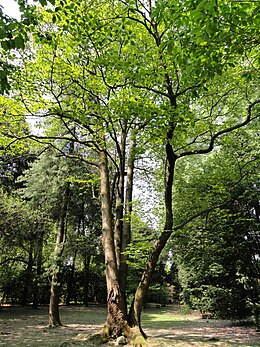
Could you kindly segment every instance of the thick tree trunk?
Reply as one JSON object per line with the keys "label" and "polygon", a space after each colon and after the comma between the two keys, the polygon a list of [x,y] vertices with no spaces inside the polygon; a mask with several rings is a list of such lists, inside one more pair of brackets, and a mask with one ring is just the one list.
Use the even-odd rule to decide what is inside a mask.
{"label": "thick tree trunk", "polygon": [[63,196],[58,229],[57,234],[56,243],[54,253],[54,262],[53,271],[51,279],[50,303],[49,308],[49,326],[61,326],[62,324],[60,319],[59,310],[59,298],[61,282],[61,273],[62,259],[61,259],[64,248],[65,239],[66,223],[66,219],[69,200],[69,196],[70,192],[69,183],[66,183]]}
{"label": "thick tree trunk", "polygon": [[55,272],[52,276],[51,283],[50,299],[49,310],[49,326],[53,327],[62,326],[61,320],[60,319],[59,308],[59,304],[60,284],[60,274],[56,273]]}
{"label": "thick tree trunk", "polygon": [[103,238],[102,240],[105,258],[107,291],[107,319],[103,331],[103,336],[116,338],[115,337],[123,335],[128,328],[127,319],[124,302],[119,285],[119,274],[117,266],[114,237],[114,233],[112,219],[112,213],[110,197],[110,192],[109,175],[107,155],[106,150],[101,150],[99,153],[100,181],[101,211],[102,209],[102,224]]}

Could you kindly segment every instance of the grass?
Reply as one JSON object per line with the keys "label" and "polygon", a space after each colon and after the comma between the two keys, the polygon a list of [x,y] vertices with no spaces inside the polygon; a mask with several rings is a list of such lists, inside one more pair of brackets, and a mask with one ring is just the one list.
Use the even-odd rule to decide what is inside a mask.
{"label": "grass", "polygon": [[[48,328],[48,308],[44,307],[34,310],[30,308],[10,307],[1,308],[0,313],[0,346],[12,347],[16,346],[23,347],[36,347],[83,346],[88,347],[85,340],[87,334],[92,334],[99,331],[104,323],[106,316],[106,309],[103,307],[88,307],[88,308],[77,306],[66,307],[61,306],[61,318],[64,326],[59,328]],[[253,327],[234,325],[231,321],[202,320],[197,312],[184,312],[180,308],[176,307],[145,309],[142,315],[143,328],[148,336],[148,344],[152,347],[260,347],[260,336],[254,331]],[[111,341],[110,346],[114,344]]]}

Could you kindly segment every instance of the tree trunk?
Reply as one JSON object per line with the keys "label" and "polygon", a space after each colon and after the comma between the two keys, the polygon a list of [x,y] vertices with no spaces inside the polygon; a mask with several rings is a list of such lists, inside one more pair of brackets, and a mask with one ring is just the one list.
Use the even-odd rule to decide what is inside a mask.
{"label": "tree trunk", "polygon": [[87,308],[88,304],[89,291],[89,287],[90,275],[89,277],[90,267],[91,256],[86,250],[84,257],[84,298],[83,296],[84,306],[86,306]]}
{"label": "tree trunk", "polygon": [[60,274],[55,272],[52,276],[51,283],[50,299],[49,310],[49,326],[53,327],[62,326],[61,319],[60,321],[59,307],[59,303],[60,283]]}
{"label": "tree trunk", "polygon": [[55,244],[53,271],[51,281],[50,301],[49,310],[49,326],[61,326],[62,324],[60,319],[59,310],[59,298],[61,282],[61,275],[62,259],[61,259],[64,248],[65,239],[66,223],[66,219],[68,207],[70,190],[69,183],[66,183],[62,200],[62,204],[61,208],[59,224],[57,232],[56,245]]}
{"label": "tree trunk", "polygon": [[22,296],[21,305],[24,306],[28,303],[28,298],[30,290],[30,287],[32,287],[32,271],[34,263],[33,260],[33,252],[32,241],[30,244],[29,256],[26,269],[25,268],[24,275],[24,279]]}
{"label": "tree trunk", "polygon": [[124,253],[128,244],[130,243],[131,239],[131,225],[132,203],[133,188],[134,170],[135,153],[136,145],[136,135],[134,131],[132,135],[129,151],[129,154],[127,166],[127,177],[125,197],[125,212],[124,216],[122,237],[121,250],[121,255],[119,273],[120,286],[122,293],[126,293],[127,265],[127,257]]}
{"label": "tree trunk", "polygon": [[70,272],[68,281],[67,286],[67,290],[66,305],[70,305],[70,302],[72,297],[73,287],[74,276],[75,270],[75,266],[76,258],[78,250],[76,249],[74,253],[74,255],[72,259],[71,270]]}
{"label": "tree trunk", "polygon": [[42,258],[43,244],[44,224],[42,224],[41,227],[42,228],[39,233],[38,235],[37,246],[37,251],[36,258],[37,256],[36,263],[37,267],[36,272],[36,280],[34,285],[33,300],[33,308],[37,308],[39,303],[39,289],[40,281],[42,273]]}
{"label": "tree trunk", "polygon": [[105,258],[107,293],[107,319],[103,331],[103,335],[107,337],[111,337],[115,338],[124,334],[128,328],[127,319],[124,302],[119,285],[119,274],[117,266],[112,218],[112,213],[110,197],[110,192],[109,175],[107,155],[106,150],[99,150],[100,183],[101,209],[102,211],[102,226],[103,236],[102,240]]}
{"label": "tree trunk", "polygon": [[118,175],[116,185],[115,184],[116,190],[116,197],[115,216],[114,231],[115,247],[117,263],[117,268],[120,269],[120,263],[122,247],[123,222],[124,210],[124,200],[125,178],[125,168],[126,146],[127,126],[126,122],[122,125],[121,141],[116,143],[117,147],[117,151],[119,158]]}
{"label": "tree trunk", "polygon": [[152,276],[157,263],[159,257],[163,249],[172,233],[173,222],[172,201],[172,191],[175,165],[177,158],[174,152],[172,147],[171,142],[173,135],[173,126],[171,123],[169,130],[167,134],[166,153],[165,183],[165,206],[166,210],[165,223],[164,230],[156,242],[148,260],[146,268],[143,274],[140,282],[137,288],[134,299],[131,305],[129,313],[129,322],[131,326],[138,326],[141,332],[145,335],[142,330],[141,325],[141,313],[145,297],[152,279]]}

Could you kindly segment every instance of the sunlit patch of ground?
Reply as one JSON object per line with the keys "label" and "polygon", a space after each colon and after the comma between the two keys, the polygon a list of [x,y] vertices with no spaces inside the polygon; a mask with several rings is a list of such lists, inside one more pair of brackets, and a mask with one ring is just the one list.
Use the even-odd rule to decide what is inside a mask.
{"label": "sunlit patch of ground", "polygon": [[[88,347],[86,340],[88,335],[99,332],[105,322],[106,314],[106,309],[103,307],[89,307],[87,308],[78,306],[61,307],[61,319],[64,325],[59,328],[48,328],[48,308],[44,307],[34,310],[30,308],[10,307],[2,307],[0,310],[0,346],[12,347],[16,346],[23,347],[48,347],[71,346],[83,346]],[[146,309],[143,313],[143,327],[148,336],[148,342],[150,347],[211,347],[215,346],[222,347],[260,347],[260,335],[256,333],[253,327],[247,326],[238,326],[229,321],[204,320],[200,319],[200,315],[195,312],[186,314],[182,314],[180,307],[174,307]],[[112,346],[113,342],[108,345]]]}

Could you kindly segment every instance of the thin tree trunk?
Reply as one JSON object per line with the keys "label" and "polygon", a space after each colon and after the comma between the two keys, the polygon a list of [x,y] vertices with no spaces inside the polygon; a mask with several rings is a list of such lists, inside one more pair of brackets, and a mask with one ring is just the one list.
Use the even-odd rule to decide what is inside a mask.
{"label": "thin tree trunk", "polygon": [[119,157],[119,164],[117,181],[116,185],[116,197],[115,216],[114,231],[115,247],[117,263],[117,267],[119,270],[120,265],[122,246],[123,223],[124,209],[124,200],[125,178],[125,167],[126,145],[127,125],[128,124],[124,123],[122,128],[121,139],[120,143],[117,143],[117,150]]}
{"label": "thin tree trunk", "polygon": [[32,241],[30,244],[29,256],[26,269],[25,268],[24,275],[24,279],[23,288],[21,305],[24,306],[28,303],[28,297],[30,290],[30,286],[32,286],[32,271],[34,263],[33,260],[33,252]]}
{"label": "thin tree trunk", "polygon": [[[136,146],[136,136],[135,132],[133,132],[130,145],[129,152],[129,156],[127,166],[127,177],[125,197],[125,211],[123,224],[123,228],[121,250],[121,255],[119,273],[120,287],[122,292],[126,295],[126,282],[128,269],[127,262],[127,255],[124,253],[128,244],[130,243],[131,239],[131,226],[132,204],[133,187],[134,171],[135,152]],[[126,301],[125,304],[126,306]]]}
{"label": "thin tree trunk", "polygon": [[36,257],[37,257],[36,263],[37,267],[36,272],[36,280],[34,285],[33,302],[33,308],[37,308],[39,304],[39,290],[40,280],[42,273],[42,258],[43,244],[44,224],[42,224],[41,227],[42,229],[40,230],[37,242],[37,253]]}
{"label": "thin tree trunk", "polygon": [[76,249],[74,253],[74,255],[72,259],[71,269],[67,285],[67,290],[66,305],[70,305],[71,297],[72,299],[73,285],[75,269],[75,264],[78,250]]}
{"label": "thin tree trunk", "polygon": [[88,305],[89,290],[89,286],[90,276],[89,277],[90,267],[91,255],[88,254],[88,252],[85,252],[84,259],[84,296],[83,298],[84,302],[84,306],[87,307]]}
{"label": "thin tree trunk", "polygon": [[51,280],[50,302],[49,309],[49,326],[61,326],[62,324],[60,319],[59,308],[59,298],[61,282],[61,275],[62,259],[61,259],[64,248],[65,239],[66,223],[66,219],[68,207],[70,190],[69,183],[66,183],[63,196],[59,224],[58,228],[57,233],[56,243],[54,253],[54,268]]}
{"label": "thin tree trunk", "polygon": [[164,230],[158,239],[149,257],[145,271],[144,271],[140,282],[137,288],[134,299],[131,306],[129,314],[129,322],[131,326],[138,326],[141,332],[145,335],[141,327],[141,313],[145,297],[152,279],[152,276],[161,252],[166,244],[172,233],[173,222],[172,201],[172,192],[174,173],[174,169],[177,158],[174,152],[172,147],[171,142],[173,135],[173,125],[171,124],[169,130],[167,134],[166,155],[165,184],[165,203],[166,213]]}

